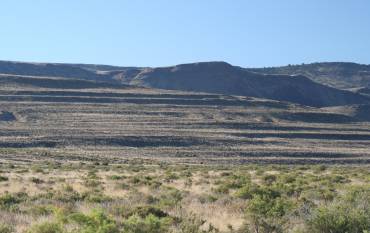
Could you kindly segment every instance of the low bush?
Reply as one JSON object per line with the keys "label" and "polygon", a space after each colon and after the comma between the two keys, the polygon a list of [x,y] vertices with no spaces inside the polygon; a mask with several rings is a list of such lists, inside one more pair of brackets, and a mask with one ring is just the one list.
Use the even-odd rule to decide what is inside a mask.
{"label": "low bush", "polygon": [[144,218],[141,217],[137,215],[134,215],[128,218],[123,224],[123,232],[121,233],[164,233],[168,232],[168,230],[171,224],[171,219],[169,218],[160,218],[155,216],[151,214],[150,214]]}
{"label": "low bush", "polygon": [[25,232],[27,233],[64,233],[64,231],[62,227],[59,223],[53,222],[44,222],[44,223],[33,225],[30,229]]}
{"label": "low bush", "polygon": [[10,179],[8,177],[4,176],[0,176],[0,182],[8,181]]}
{"label": "low bush", "polygon": [[51,206],[39,205],[35,205],[30,208],[28,212],[33,216],[44,216],[49,215],[53,213],[53,208]]}
{"label": "low bush", "polygon": [[257,193],[259,189],[258,185],[252,184],[253,183],[246,185],[242,187],[235,192],[235,196],[244,199],[250,199]]}
{"label": "low bush", "polygon": [[274,195],[274,194],[269,192],[265,192],[265,193],[254,195],[252,199],[249,201],[246,213],[249,219],[249,224],[248,222],[247,227],[251,232],[268,233],[275,233],[286,232],[289,225],[289,221],[290,215],[293,211],[294,206],[292,202],[282,197]]}
{"label": "low bush", "polygon": [[218,200],[218,198],[217,197],[213,195],[205,194],[206,195],[202,195],[198,198],[199,200],[202,204],[207,203],[212,203]]}
{"label": "low bush", "polygon": [[76,228],[71,232],[86,233],[119,233],[120,231],[118,226],[114,220],[106,215],[101,211],[95,210],[88,214],[77,213],[69,216],[69,221],[75,224],[76,224]]}
{"label": "low bush", "polygon": [[342,199],[337,200],[327,205],[320,207],[313,211],[311,217],[307,219],[307,223],[308,231],[312,233],[332,232],[337,233],[359,233],[363,232],[370,231],[370,190],[357,190],[348,194]]}
{"label": "low bush", "polygon": [[277,176],[276,175],[268,174],[270,175],[265,175],[263,178],[263,180],[266,185],[270,185],[276,181],[277,180]]}
{"label": "low bush", "polygon": [[4,224],[0,223],[0,233],[12,233],[14,232],[14,228],[11,226],[7,224]]}
{"label": "low bush", "polygon": [[136,215],[142,218],[144,218],[150,215],[152,215],[159,218],[169,217],[169,215],[165,212],[158,208],[153,206],[138,206],[130,211],[126,211],[128,212],[124,214],[124,217],[127,218],[131,216]]}
{"label": "low bush", "polygon": [[112,180],[121,180],[127,177],[118,175],[113,175],[108,177],[108,178]]}
{"label": "low bush", "polygon": [[27,197],[27,195],[23,193],[19,193],[15,194],[5,194],[2,196],[0,196],[0,209],[10,211],[15,210],[18,204],[25,200]]}
{"label": "low bush", "polygon": [[41,184],[45,182],[41,179],[36,177],[34,177],[30,178],[30,180],[31,182],[37,184]]}

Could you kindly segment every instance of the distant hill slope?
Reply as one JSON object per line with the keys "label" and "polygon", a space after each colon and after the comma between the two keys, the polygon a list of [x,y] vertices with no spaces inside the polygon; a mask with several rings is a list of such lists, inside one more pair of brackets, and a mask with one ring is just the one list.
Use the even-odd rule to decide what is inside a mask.
{"label": "distant hill slope", "polygon": [[327,62],[323,63],[317,63],[297,65],[292,65],[279,67],[259,68],[252,68],[247,70],[261,73],[270,74],[300,75],[303,75],[317,82],[338,88],[368,87],[370,87],[370,65],[365,65],[353,63],[343,62]]}
{"label": "distant hill slope", "polygon": [[54,77],[75,78],[93,80],[107,81],[107,77],[99,74],[93,70],[90,70],[84,67],[81,67],[77,65],[68,64],[46,63],[30,63],[22,62],[4,61],[0,61],[0,74],[5,74],[22,75],[33,76]]}
{"label": "distant hill slope", "polygon": [[267,75],[251,72],[245,69],[222,62],[205,62],[201,63],[196,63],[179,65],[171,67],[157,68],[149,68],[135,72],[131,75],[121,75],[120,80],[124,83],[138,85],[155,88],[216,93],[231,95],[249,96],[263,98],[285,101],[316,107],[331,106],[354,104],[368,103],[369,99],[358,94],[325,86],[314,82],[303,76],[273,75]]}
{"label": "distant hill slope", "polygon": [[356,93],[363,94],[361,95],[369,96],[370,98],[370,88],[364,87],[360,87],[362,88],[358,88],[350,89],[350,90]]}
{"label": "distant hill slope", "polygon": [[119,84],[115,84],[106,82],[102,82],[90,80],[77,79],[67,78],[43,77],[35,76],[11,75],[5,74],[0,74],[0,86],[3,87],[20,87],[18,86],[27,87],[52,88],[65,89],[74,89],[97,88],[122,88],[126,85]]}
{"label": "distant hill slope", "polygon": [[[55,77],[69,79],[78,79],[76,89],[82,85],[95,85],[97,84],[81,83],[81,79],[101,82],[101,86],[111,86],[123,84],[138,85],[155,88],[175,90],[205,92],[232,95],[249,96],[290,102],[317,107],[332,106],[369,103],[369,96],[362,93],[335,89],[312,81],[311,79],[328,84],[334,82],[340,86],[366,85],[367,66],[350,63],[320,63],[301,66],[294,66],[260,69],[247,69],[230,65],[224,62],[205,62],[179,65],[170,67],[154,68],[108,66],[109,65],[79,64],[42,63],[31,63],[4,61],[0,61],[0,74],[13,75],[13,79],[8,81],[26,82],[37,82],[41,85],[49,85],[41,80],[30,80],[25,77],[21,78],[14,76]],[[60,83],[61,89],[65,83],[70,89],[74,84],[65,80],[55,81]],[[360,75],[355,79],[355,74]],[[306,78],[305,74],[312,79]],[[289,74],[300,74],[294,76]],[[347,73],[348,77],[344,78]],[[341,81],[343,85],[339,85]]]}
{"label": "distant hill slope", "polygon": [[323,108],[326,112],[349,116],[350,117],[359,121],[370,121],[370,104],[365,104],[363,105],[359,105],[343,106],[333,107]]}

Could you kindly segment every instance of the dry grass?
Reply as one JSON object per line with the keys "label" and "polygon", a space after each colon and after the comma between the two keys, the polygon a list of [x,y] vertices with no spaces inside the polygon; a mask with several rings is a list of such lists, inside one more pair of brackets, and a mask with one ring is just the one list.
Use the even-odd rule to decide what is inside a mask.
{"label": "dry grass", "polygon": [[[237,196],[238,190],[238,177],[249,177],[252,183],[262,186],[266,184],[266,177],[273,176],[279,179],[289,176],[300,179],[309,182],[305,196],[319,203],[323,201],[313,194],[327,186],[335,189],[338,194],[347,192],[350,187],[367,187],[370,180],[369,168],[345,166],[340,167],[296,166],[234,166],[230,168],[215,166],[197,166],[141,164],[141,165],[130,164],[102,165],[72,163],[43,165],[38,163],[26,164],[19,163],[14,166],[3,164],[1,168],[1,176],[9,179],[0,183],[0,197],[6,194],[17,195],[17,193],[26,193],[28,201],[18,204],[16,210],[4,209],[0,210],[1,221],[5,223],[12,223],[20,233],[36,222],[43,222],[48,219],[53,219],[52,215],[36,214],[36,210],[44,206],[52,206],[60,208],[65,208],[84,213],[89,213],[92,209],[101,208],[111,213],[115,213],[115,208],[131,209],[137,206],[154,205],[159,206],[165,211],[174,215],[194,214],[205,221],[203,227],[207,228],[209,224],[223,232],[228,232],[230,228],[239,229],[246,221],[245,212],[248,202]],[[57,198],[68,198],[74,192],[83,195],[88,195],[87,199],[77,200],[70,199],[66,202]],[[173,202],[171,195],[172,189],[182,195],[178,203]],[[226,191],[219,191],[223,186],[228,187]],[[97,199],[89,199],[89,195],[95,195]],[[70,191],[65,191],[67,186],[71,187]],[[54,193],[49,198],[47,193]],[[338,175],[341,179],[336,182]],[[63,194],[58,196],[59,191]]]}

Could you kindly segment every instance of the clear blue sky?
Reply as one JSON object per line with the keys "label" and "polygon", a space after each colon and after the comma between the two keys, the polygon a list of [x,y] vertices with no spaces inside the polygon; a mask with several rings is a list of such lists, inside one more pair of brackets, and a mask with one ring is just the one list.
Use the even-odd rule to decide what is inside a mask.
{"label": "clear blue sky", "polygon": [[304,63],[319,61],[349,61],[370,64],[370,0],[364,0],[99,0],[0,0],[0,60],[9,60],[48,62],[93,63],[132,66],[163,66],[189,62],[219,60],[246,67],[257,67]]}

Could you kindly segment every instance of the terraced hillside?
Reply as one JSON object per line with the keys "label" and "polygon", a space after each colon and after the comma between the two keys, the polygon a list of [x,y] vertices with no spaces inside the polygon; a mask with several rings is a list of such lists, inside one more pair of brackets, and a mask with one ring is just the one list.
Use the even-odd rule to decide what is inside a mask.
{"label": "terraced hillside", "polygon": [[[0,79],[0,144],[1,159],[10,161],[49,160],[71,160],[121,162],[138,158],[142,159],[191,163],[246,163],[250,162],[275,163],[370,163],[370,123],[352,112],[348,113],[335,109],[322,109],[301,106],[283,102],[246,97],[162,90],[128,86],[111,86],[84,80],[42,79],[31,77],[2,75]],[[66,82],[75,88],[61,88],[60,82]]]}

